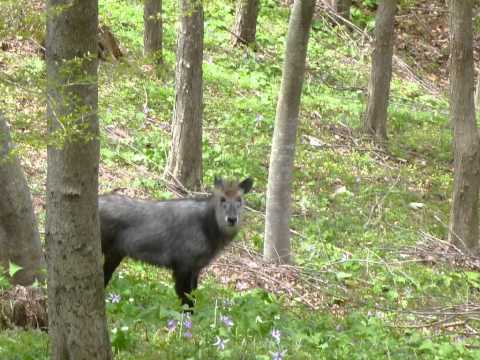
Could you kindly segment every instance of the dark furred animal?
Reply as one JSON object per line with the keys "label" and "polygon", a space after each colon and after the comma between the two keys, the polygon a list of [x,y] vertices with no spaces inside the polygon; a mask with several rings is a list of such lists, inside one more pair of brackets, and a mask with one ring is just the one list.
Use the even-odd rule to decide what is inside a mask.
{"label": "dark furred animal", "polygon": [[128,257],[173,270],[176,292],[183,304],[188,304],[190,308],[194,305],[189,296],[190,292],[197,288],[199,273],[223,248],[231,242],[239,230],[240,218],[243,207],[243,195],[250,191],[253,184],[251,177],[237,184],[233,182],[216,179],[213,194],[209,197],[159,201],[149,201],[137,200],[119,195],[104,195],[99,198],[99,206],[102,249],[105,258],[104,267],[105,287],[123,258]]}

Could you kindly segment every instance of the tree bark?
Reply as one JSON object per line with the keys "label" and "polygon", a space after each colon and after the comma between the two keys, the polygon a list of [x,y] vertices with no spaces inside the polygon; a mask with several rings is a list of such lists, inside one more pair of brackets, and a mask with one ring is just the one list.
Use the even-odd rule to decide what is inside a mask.
{"label": "tree bark", "polygon": [[32,284],[36,279],[43,281],[45,265],[38,228],[34,212],[29,188],[18,159],[15,154],[5,117],[0,112],[0,250],[0,266],[7,270],[10,262],[23,268],[15,274],[11,280],[13,284],[28,285]]}
{"label": "tree bark", "polygon": [[308,41],[315,4],[315,0],[295,0],[289,23],[281,87],[276,112],[276,116],[270,160],[270,164],[267,193],[264,256],[266,260],[286,263],[290,261],[290,233],[289,226],[291,202],[291,188],[293,165],[295,153],[295,146],[300,104],[305,68]]}
{"label": "tree bark", "polygon": [[474,77],[472,9],[473,5],[471,0],[450,0],[449,4],[450,50],[451,54],[450,61],[450,120],[454,127],[454,180],[453,197],[451,213],[449,238],[454,244],[463,249],[473,250],[478,248],[479,225],[478,214],[478,203],[480,179],[480,170],[479,137],[476,123],[474,97]]}
{"label": "tree bark", "polygon": [[162,43],[163,39],[162,32],[162,0],[144,0],[144,56],[153,56],[158,64],[162,62]]}
{"label": "tree bark", "polygon": [[97,111],[98,101],[97,52],[98,0],[85,0],[72,2],[68,0],[49,0],[47,4],[47,36],[46,45],[47,67],[47,105],[49,140],[48,153],[46,227],[48,278],[48,315],[52,354],[52,359],[112,359],[106,324],[98,207],[99,128]]}
{"label": "tree bark", "polygon": [[347,20],[350,20],[350,9],[352,4],[352,0],[334,0],[334,8],[338,15]]}
{"label": "tree bark", "polygon": [[179,28],[177,38],[176,85],[176,96],[174,113],[172,142],[165,174],[166,179],[179,181],[185,187],[189,189],[200,189],[202,177],[202,123],[203,103],[202,80],[203,40],[204,29],[203,24],[203,8],[202,1],[194,0],[181,0],[179,5],[180,11]]}
{"label": "tree bark", "polygon": [[474,97],[475,109],[476,113],[478,113],[480,106],[480,77],[478,77],[475,89]]}
{"label": "tree bark", "polygon": [[233,30],[232,41],[233,45],[238,45],[242,44],[247,45],[255,43],[257,21],[259,10],[260,0],[238,0],[235,18],[235,22]]}
{"label": "tree bark", "polygon": [[376,16],[374,49],[372,56],[372,64],[368,91],[369,95],[364,125],[365,132],[372,136],[378,141],[383,142],[387,140],[387,120],[390,85],[392,74],[393,41],[394,31],[394,21],[396,10],[396,0],[382,0],[379,5]]}
{"label": "tree bark", "polygon": [[332,9],[340,16],[345,19],[350,20],[350,9],[352,4],[352,0],[323,0],[323,3]]}

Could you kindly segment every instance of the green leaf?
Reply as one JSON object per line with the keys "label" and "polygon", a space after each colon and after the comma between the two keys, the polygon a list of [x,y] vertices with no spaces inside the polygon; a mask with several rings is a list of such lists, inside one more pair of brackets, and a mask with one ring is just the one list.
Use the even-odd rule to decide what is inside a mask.
{"label": "green leaf", "polygon": [[336,276],[338,280],[342,280],[353,277],[351,273],[341,272],[341,271],[336,273]]}
{"label": "green leaf", "polygon": [[23,269],[21,266],[14,264],[16,263],[9,262],[9,268],[8,272],[11,277],[12,277],[19,271]]}
{"label": "green leaf", "polygon": [[480,274],[475,272],[466,272],[467,280],[470,286],[477,288],[480,288]]}
{"label": "green leaf", "polygon": [[480,280],[480,274],[476,272],[473,272],[470,271],[466,272],[466,273],[468,280],[472,281],[476,281]]}
{"label": "green leaf", "polygon": [[434,345],[432,341],[427,339],[428,340],[424,340],[419,347],[419,350],[426,351],[433,351],[434,349]]}

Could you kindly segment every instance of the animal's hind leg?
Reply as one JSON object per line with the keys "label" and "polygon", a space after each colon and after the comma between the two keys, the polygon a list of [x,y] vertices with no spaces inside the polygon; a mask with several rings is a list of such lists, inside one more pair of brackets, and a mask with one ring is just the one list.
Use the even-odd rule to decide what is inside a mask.
{"label": "animal's hind leg", "polygon": [[181,300],[183,306],[186,304],[191,308],[194,306],[193,301],[188,297],[193,289],[196,288],[196,280],[195,273],[191,271],[174,271],[173,275],[175,282],[175,288],[177,295]]}
{"label": "animal's hind leg", "polygon": [[121,262],[123,258],[124,257],[114,252],[110,252],[105,254],[105,259],[103,268],[104,272],[104,286],[106,287],[112,276],[115,270],[119,265]]}

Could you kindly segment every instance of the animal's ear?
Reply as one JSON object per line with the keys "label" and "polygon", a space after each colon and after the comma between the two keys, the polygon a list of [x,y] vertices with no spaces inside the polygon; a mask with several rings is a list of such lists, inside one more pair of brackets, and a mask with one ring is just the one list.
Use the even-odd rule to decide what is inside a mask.
{"label": "animal's ear", "polygon": [[224,188],[224,182],[222,178],[220,177],[215,176],[214,181],[214,188],[219,190],[223,190]]}
{"label": "animal's ear", "polygon": [[253,185],[253,179],[249,177],[244,180],[238,185],[240,189],[242,189],[244,194],[248,193],[251,189]]}

